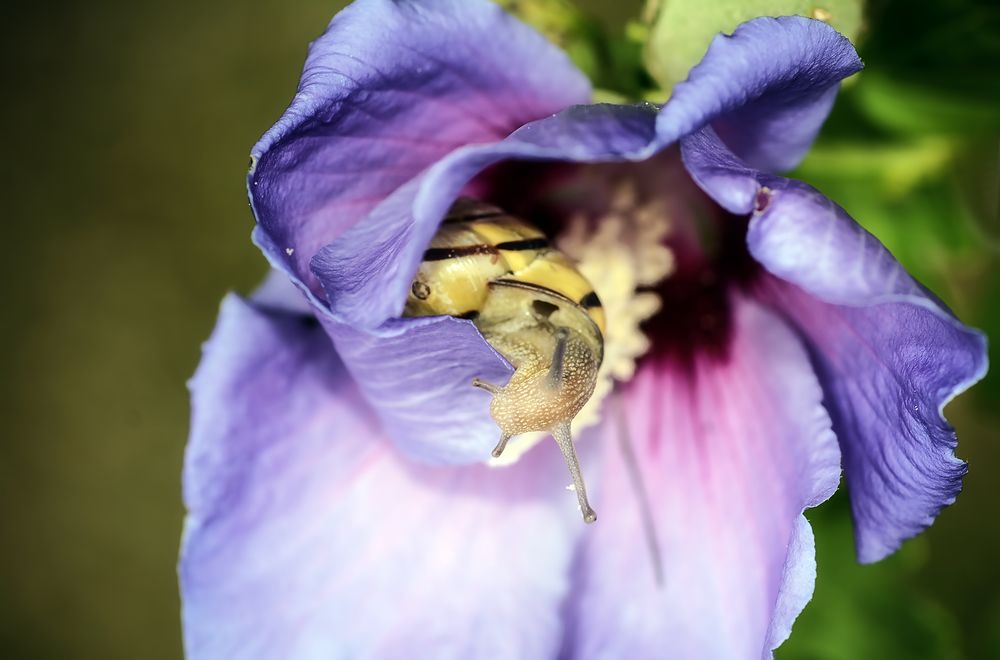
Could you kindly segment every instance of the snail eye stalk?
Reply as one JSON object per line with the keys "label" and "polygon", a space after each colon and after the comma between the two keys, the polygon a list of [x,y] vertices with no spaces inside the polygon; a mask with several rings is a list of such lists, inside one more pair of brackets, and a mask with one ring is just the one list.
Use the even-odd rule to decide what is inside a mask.
{"label": "snail eye stalk", "polygon": [[589,392],[581,399],[581,392],[592,391],[597,369],[592,356],[579,339],[574,338],[574,332],[566,328],[557,328],[552,332],[553,346],[551,356],[546,360],[538,357],[524,361],[506,386],[500,387],[476,378],[472,385],[492,393],[491,413],[501,430],[501,436],[491,455],[500,457],[509,439],[519,433],[540,430],[549,431],[559,446],[570,473],[584,521],[590,523],[596,521],[596,514],[588,501],[585,484],[571,436],[570,428],[572,419],[589,396]]}

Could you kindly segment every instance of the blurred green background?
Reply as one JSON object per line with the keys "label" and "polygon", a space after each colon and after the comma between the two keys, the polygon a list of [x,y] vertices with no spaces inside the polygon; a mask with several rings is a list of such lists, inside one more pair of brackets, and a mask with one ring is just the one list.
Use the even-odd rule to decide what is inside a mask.
{"label": "blurred green background", "polygon": [[[175,564],[183,513],[178,478],[189,418],[185,380],[192,372],[226,290],[248,291],[265,272],[265,262],[249,241],[252,219],[245,200],[244,177],[249,148],[290,101],[308,42],[319,33],[341,1],[218,0],[133,3],[113,0],[96,3],[21,4],[5,8],[2,178],[7,219],[4,232],[2,336],[0,510],[5,533],[0,551],[0,656],[7,658],[177,658],[181,655]],[[966,321],[1000,338],[1000,171],[1000,14],[992,1],[869,2],[858,42],[869,69],[845,89],[817,147],[797,174],[828,193],[877,235]],[[816,595],[778,655],[781,659],[1000,658],[1000,442],[1000,377],[992,376],[947,409],[961,439],[959,454],[972,463],[965,491],[929,531],[886,562],[864,568],[854,563],[844,494],[811,514],[818,538],[819,576]],[[625,19],[640,14],[639,0],[579,2],[611,28],[591,64],[622,93],[637,93],[648,83],[627,69],[637,27],[624,28]]]}

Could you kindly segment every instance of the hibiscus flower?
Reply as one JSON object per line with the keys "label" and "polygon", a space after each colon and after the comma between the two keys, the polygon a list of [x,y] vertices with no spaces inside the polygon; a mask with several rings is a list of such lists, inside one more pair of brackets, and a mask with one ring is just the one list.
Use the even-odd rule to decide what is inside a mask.
{"label": "hibiscus flower", "polygon": [[[359,0],[337,16],[310,49],[298,90],[288,110],[253,148],[248,187],[257,223],[253,236],[276,272],[251,300],[228,296],[191,386],[194,417],[183,477],[187,518],[180,568],[186,650],[190,658],[768,658],[811,596],[816,572],[812,532],[802,512],[830,497],[845,471],[861,561],[877,561],[926,527],[958,494],[965,468],[941,408],[986,372],[985,339],[962,324],[841,208],[807,185],[778,175],[801,160],[833,104],[841,80],[862,68],[852,44],[822,22],[796,17],[755,19],[715,41],[663,106],[591,104],[590,84],[562,53],[537,33],[485,0]],[[608,313],[605,354],[595,394],[572,427],[598,521],[584,525],[555,442],[513,439],[504,466],[487,465],[498,436],[486,392],[470,386],[474,378],[505,384],[513,370],[467,318],[401,316],[413,278],[444,216],[462,196],[487,202],[539,225],[592,282]]]}

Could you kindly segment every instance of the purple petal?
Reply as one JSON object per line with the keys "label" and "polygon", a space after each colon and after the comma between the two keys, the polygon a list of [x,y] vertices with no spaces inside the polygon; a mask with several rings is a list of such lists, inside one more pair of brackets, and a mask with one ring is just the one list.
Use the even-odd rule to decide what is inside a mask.
{"label": "purple petal", "polygon": [[308,299],[298,287],[294,284],[286,273],[271,269],[263,281],[252,294],[251,298],[256,306],[265,309],[294,315],[313,316],[313,309]]}
{"label": "purple petal", "polygon": [[709,659],[766,658],[789,635],[792,623],[812,596],[815,574],[814,537],[801,511],[828,498],[838,485],[840,456],[817,380],[801,342],[781,320],[756,303],[734,297],[734,331],[728,359],[696,356],[690,371],[670,362],[645,362],[625,394],[624,418],[619,422],[627,428],[651,508],[663,577],[657,584],[640,506],[618,424],[607,423],[608,437],[602,438],[606,464],[598,498],[600,520],[585,538],[578,591],[571,597],[573,624],[571,644],[573,657],[643,658],[666,657]]}
{"label": "purple petal", "polygon": [[855,524],[859,560],[876,561],[896,550],[902,541],[925,529],[943,507],[955,501],[966,467],[954,454],[957,438],[941,413],[947,402],[981,378],[988,368],[984,335],[961,324],[942,303],[915,281],[876,239],[821,193],[802,183],[755,172],[733,156],[708,129],[681,142],[684,160],[698,184],[732,213],[754,213],[746,241],[752,254],[774,277],[766,278],[760,294],[802,330],[814,354],[843,453]]}
{"label": "purple petal", "polygon": [[710,122],[727,145],[746,162],[763,171],[781,171],[794,167],[806,153],[831,108],[841,80],[862,69],[862,64],[850,41],[822,22],[797,16],[776,18],[759,18],[741,24],[731,36],[721,35],[715,37],[702,61],[690,71],[688,80],[677,85],[658,119],[657,131],[663,140],[672,142],[699,129]]}
{"label": "purple petal", "polygon": [[[411,281],[425,249],[451,203],[477,174],[500,161],[513,160],[580,162],[641,161],[647,159],[686,132],[714,120],[721,124],[744,122],[746,130],[772,130],[765,120],[750,120],[766,110],[785,119],[782,130],[804,149],[803,135],[812,136],[830,104],[816,99],[834,89],[837,80],[857,68],[857,58],[849,44],[828,27],[805,19],[767,20],[749,23],[724,46],[714,46],[706,60],[661,112],[651,105],[623,106],[596,105],[570,108],[555,116],[529,123],[501,142],[458,149],[391,193],[364,218],[318,253],[311,264],[329,299],[331,320],[327,325],[354,377],[377,405],[393,439],[410,454],[432,461],[479,460],[495,440],[496,432],[489,423],[483,398],[467,393],[447,406],[427,400],[425,416],[407,409],[414,388],[424,391],[462,392],[470,374],[483,377],[505,367],[470,342],[468,325],[440,325],[444,344],[455,346],[450,354],[455,383],[442,385],[438,354],[421,354],[423,339],[415,335],[425,324],[409,320],[394,321],[391,328],[382,325],[401,313]],[[746,64],[772,32],[777,44],[804,38],[818,50],[788,46],[784,61],[764,67],[767,76],[759,79],[747,74]],[[384,365],[395,364],[403,358],[411,375],[405,387],[395,387],[383,377]],[[446,448],[434,450],[444,428],[450,435],[467,424],[467,434],[445,439]],[[728,68],[741,73],[721,88],[717,79]],[[351,330],[338,337],[336,327],[364,328],[364,339]],[[816,54],[828,58],[818,64]]]}
{"label": "purple petal", "polygon": [[371,215],[318,254],[312,267],[328,295],[336,315],[352,324],[371,328],[400,313],[414,271],[441,218],[462,187],[483,169],[500,161],[517,159],[575,162],[640,161],[711,122],[739,154],[766,169],[791,168],[804,155],[830,110],[841,79],[861,69],[861,62],[849,41],[823,22],[797,17],[756,19],[741,25],[731,37],[717,36],[701,62],[653,120],[653,105],[577,107],[525,126],[501,143],[463,149],[442,160],[424,177],[411,182],[379,206]]}
{"label": "purple petal", "polygon": [[471,321],[445,316],[390,320],[375,334],[357,330],[321,315],[321,322],[336,342],[337,350],[368,400],[373,403],[388,436],[406,456],[425,463],[440,464],[465,464],[486,461],[499,436],[499,429],[489,414],[490,395],[471,385],[477,376],[489,382],[506,383],[513,372],[511,366],[482,337]]}
{"label": "purple petal", "polygon": [[501,144],[461,149],[432,167],[426,174],[396,191],[368,217],[318,254],[312,265],[329,295],[331,310],[323,321],[354,378],[376,407],[392,440],[409,455],[431,463],[475,462],[487,458],[499,432],[488,413],[489,397],[471,387],[473,376],[500,383],[508,379],[512,369],[481,337],[471,322],[450,318],[397,319],[422,255],[444,214],[464,185],[477,173],[492,163],[508,159],[620,159],[648,147],[656,111],[652,106],[619,107],[602,105],[576,107],[550,121],[527,125]]}
{"label": "purple petal", "polygon": [[351,325],[373,328],[401,313],[414,275],[430,242],[447,210],[469,181],[489,166],[505,160],[540,160],[571,162],[642,160],[652,155],[656,109],[653,105],[617,106],[603,104],[573,107],[553,117],[526,125],[502,142],[460,149],[438,162],[427,173],[395,191],[366,218],[318,253],[311,266],[327,293],[333,314]]}
{"label": "purple petal", "polygon": [[357,0],[335,17],[324,34],[311,45],[297,94],[285,114],[253,147],[248,186],[260,229],[254,236],[276,268],[288,271],[319,293],[307,264],[315,252],[362,218],[386,196],[455,148],[472,143],[495,142],[525,123],[590,99],[589,83],[564,54],[531,29],[485,0],[428,0],[420,2],[396,2],[389,0]]}
{"label": "purple petal", "polygon": [[268,315],[231,296],[224,302],[220,319],[192,384],[194,415],[184,474],[185,498],[188,509],[180,568],[186,648],[189,658],[289,658],[386,657],[552,658],[561,643],[559,607],[568,590],[568,566],[580,524],[574,497],[563,490],[564,465],[551,442],[525,463],[509,468],[426,469],[407,464],[386,444],[372,413],[349,379],[321,329],[297,318]]}

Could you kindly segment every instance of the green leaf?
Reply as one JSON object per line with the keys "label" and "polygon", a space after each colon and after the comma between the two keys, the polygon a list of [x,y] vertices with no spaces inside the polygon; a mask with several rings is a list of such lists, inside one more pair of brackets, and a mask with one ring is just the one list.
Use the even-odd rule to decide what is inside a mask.
{"label": "green leaf", "polygon": [[934,180],[947,173],[952,166],[958,146],[948,139],[931,137],[908,142],[881,142],[869,139],[851,141],[839,140],[834,142],[822,140],[814,146],[798,170],[798,176],[811,180],[838,178],[850,178],[853,186],[875,187],[887,198],[898,199],[907,195],[920,183]]}
{"label": "green leaf", "polygon": [[564,49],[577,66],[592,79],[598,76],[601,67],[599,50],[604,39],[601,26],[568,0],[495,0],[499,5],[546,36],[550,41]]}
{"label": "green leaf", "polygon": [[676,83],[685,80],[690,69],[701,60],[712,38],[719,33],[730,33],[741,23],[759,16],[803,15],[823,20],[853,41],[862,26],[863,0],[712,0],[649,0],[646,11],[647,20],[652,24],[645,52],[645,61],[650,73],[668,93]]}
{"label": "green leaf", "polygon": [[602,94],[607,91],[623,102],[643,99],[653,83],[642,63],[643,42],[634,29],[624,34],[618,34],[618,27],[607,20],[597,20],[587,8],[566,0],[496,0],[502,7],[546,36],[548,40],[565,50],[576,65],[587,75]]}
{"label": "green leaf", "polygon": [[960,135],[990,134],[1000,130],[1000,102],[983,94],[951,90],[940,86],[929,86],[926,80],[916,82],[899,78],[880,71],[867,72],[863,84],[857,85],[857,97],[859,105],[870,121],[894,133],[918,135],[937,133]]}
{"label": "green leaf", "polygon": [[867,13],[863,56],[867,66],[866,80],[873,74],[888,77],[902,89],[915,88],[930,90],[942,95],[951,103],[964,99],[974,102],[1000,102],[1000,67],[995,66],[1000,54],[1000,5],[994,0],[938,0],[930,2],[913,2],[909,0],[882,0],[872,4]]}

